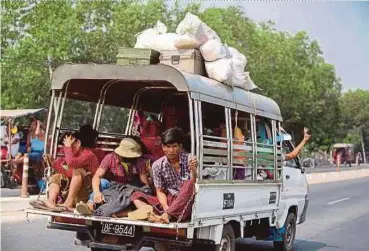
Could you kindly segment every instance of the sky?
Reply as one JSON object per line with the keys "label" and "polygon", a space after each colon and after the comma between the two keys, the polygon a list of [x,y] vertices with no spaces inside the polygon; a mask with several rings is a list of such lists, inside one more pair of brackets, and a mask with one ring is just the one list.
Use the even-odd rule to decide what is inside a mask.
{"label": "sky", "polygon": [[257,22],[272,20],[277,30],[286,31],[293,33],[303,30],[307,32],[312,39],[316,39],[319,43],[323,52],[323,55],[327,62],[335,66],[337,75],[342,79],[343,89],[346,90],[359,88],[369,90],[369,1],[363,2],[327,1],[230,1],[201,1],[204,8],[211,7],[227,7],[231,5],[241,6],[245,12],[247,16]]}

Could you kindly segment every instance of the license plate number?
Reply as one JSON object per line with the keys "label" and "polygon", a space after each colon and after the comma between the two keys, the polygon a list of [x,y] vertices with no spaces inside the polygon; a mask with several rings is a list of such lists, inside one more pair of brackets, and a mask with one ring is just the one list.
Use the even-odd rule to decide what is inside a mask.
{"label": "license plate number", "polygon": [[113,223],[109,223],[103,222],[101,228],[101,233],[104,234],[121,236],[134,237],[135,231],[135,226],[133,225],[117,224]]}

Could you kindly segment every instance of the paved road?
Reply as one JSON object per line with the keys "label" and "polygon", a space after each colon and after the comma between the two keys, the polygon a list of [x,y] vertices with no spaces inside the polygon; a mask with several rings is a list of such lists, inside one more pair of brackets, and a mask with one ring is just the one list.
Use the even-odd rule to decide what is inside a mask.
{"label": "paved road", "polygon": [[[337,170],[335,166],[333,165],[326,165],[324,166],[318,166],[314,168],[306,168],[306,173],[310,173],[327,172],[336,172]],[[369,168],[369,164],[362,164],[358,167],[356,167],[353,163],[352,167],[344,166],[341,167],[340,170],[341,171],[355,170],[362,169],[367,169]]]}
{"label": "paved road", "polygon": [[[369,218],[369,178],[360,179],[336,183],[319,184],[311,186],[311,199],[306,222],[298,226],[298,232],[295,251],[335,251],[339,250],[358,251],[367,251],[369,244],[368,232]],[[2,229],[1,236],[2,241],[0,249],[4,251],[21,250],[34,251],[51,249],[57,251],[69,250],[78,251],[87,251],[88,248],[73,246],[73,242],[74,234],[62,231],[45,229],[45,219],[38,216],[30,216],[31,224],[25,221],[23,212],[8,213],[2,209],[1,217],[1,225]],[[246,250],[264,251],[273,250],[272,245],[267,242],[246,241],[242,240],[237,242],[237,251]],[[3,202],[2,208],[6,208],[5,204],[10,202]]]}

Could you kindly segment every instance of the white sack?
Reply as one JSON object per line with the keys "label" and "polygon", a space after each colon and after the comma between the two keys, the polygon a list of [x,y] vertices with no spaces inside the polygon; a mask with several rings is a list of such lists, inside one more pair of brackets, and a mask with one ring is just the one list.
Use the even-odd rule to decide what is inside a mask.
{"label": "white sack", "polygon": [[233,86],[245,89],[246,83],[246,75],[244,71],[247,62],[246,57],[242,54],[236,49],[232,47],[228,48],[232,56],[232,72],[233,70],[232,78],[232,82]]}
{"label": "white sack", "polygon": [[209,62],[228,57],[230,56],[227,47],[220,42],[220,40],[215,39],[211,39],[205,43],[200,47],[200,51],[204,59],[204,60]]}
{"label": "white sack", "polygon": [[246,80],[245,87],[244,89],[249,90],[258,89],[262,90],[257,86],[255,85],[251,78],[249,74],[249,72],[245,72],[246,77],[245,80]]}
{"label": "white sack", "polygon": [[158,21],[154,28],[147,29],[142,32],[138,34],[135,46],[133,47],[136,48],[150,48],[150,47],[152,44],[153,38],[157,36],[157,35],[164,34],[167,32],[167,27],[162,22]]}
{"label": "white sack", "polygon": [[216,39],[220,41],[220,39],[217,34],[196,16],[188,12],[185,17],[179,24],[176,30],[176,33],[180,35],[188,34],[194,36],[196,39],[198,45],[200,46],[207,42],[207,41],[212,39]]}
{"label": "white sack", "polygon": [[232,85],[232,59],[223,58],[225,59],[221,59],[211,62],[205,62],[205,65],[207,73],[209,77],[210,78],[218,81],[228,85]]}

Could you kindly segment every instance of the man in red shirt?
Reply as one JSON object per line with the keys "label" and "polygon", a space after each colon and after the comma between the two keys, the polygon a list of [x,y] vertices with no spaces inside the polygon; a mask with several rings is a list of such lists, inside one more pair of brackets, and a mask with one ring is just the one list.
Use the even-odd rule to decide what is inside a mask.
{"label": "man in red shirt", "polygon": [[[52,168],[58,172],[49,178],[49,195],[47,201],[34,201],[30,204],[35,207],[45,209],[47,208],[52,210],[59,211],[72,210],[76,203],[80,201],[87,201],[89,193],[91,192],[91,178],[94,174],[99,166],[99,162],[92,150],[94,142],[91,138],[95,136],[92,132],[82,131],[64,137],[64,150],[65,158],[59,158],[52,164]],[[60,205],[56,205],[57,199],[60,194],[64,197],[66,197],[64,203]],[[48,161],[53,162],[49,157]]]}
{"label": "man in red shirt", "polygon": [[[153,159],[152,155],[143,154],[143,150],[139,142],[131,137],[126,137],[121,141],[119,146],[111,153],[105,156],[95,174],[92,180],[92,184],[93,192],[90,196],[88,203],[79,203],[76,207],[76,212],[84,215],[88,215],[92,214],[96,207],[109,202],[106,202],[101,187],[101,181],[105,180],[104,177],[108,176],[111,183],[123,185],[129,184],[134,186],[145,185],[149,186],[149,184],[147,172],[148,172],[147,167]],[[107,188],[104,190],[108,190],[112,188]]]}

